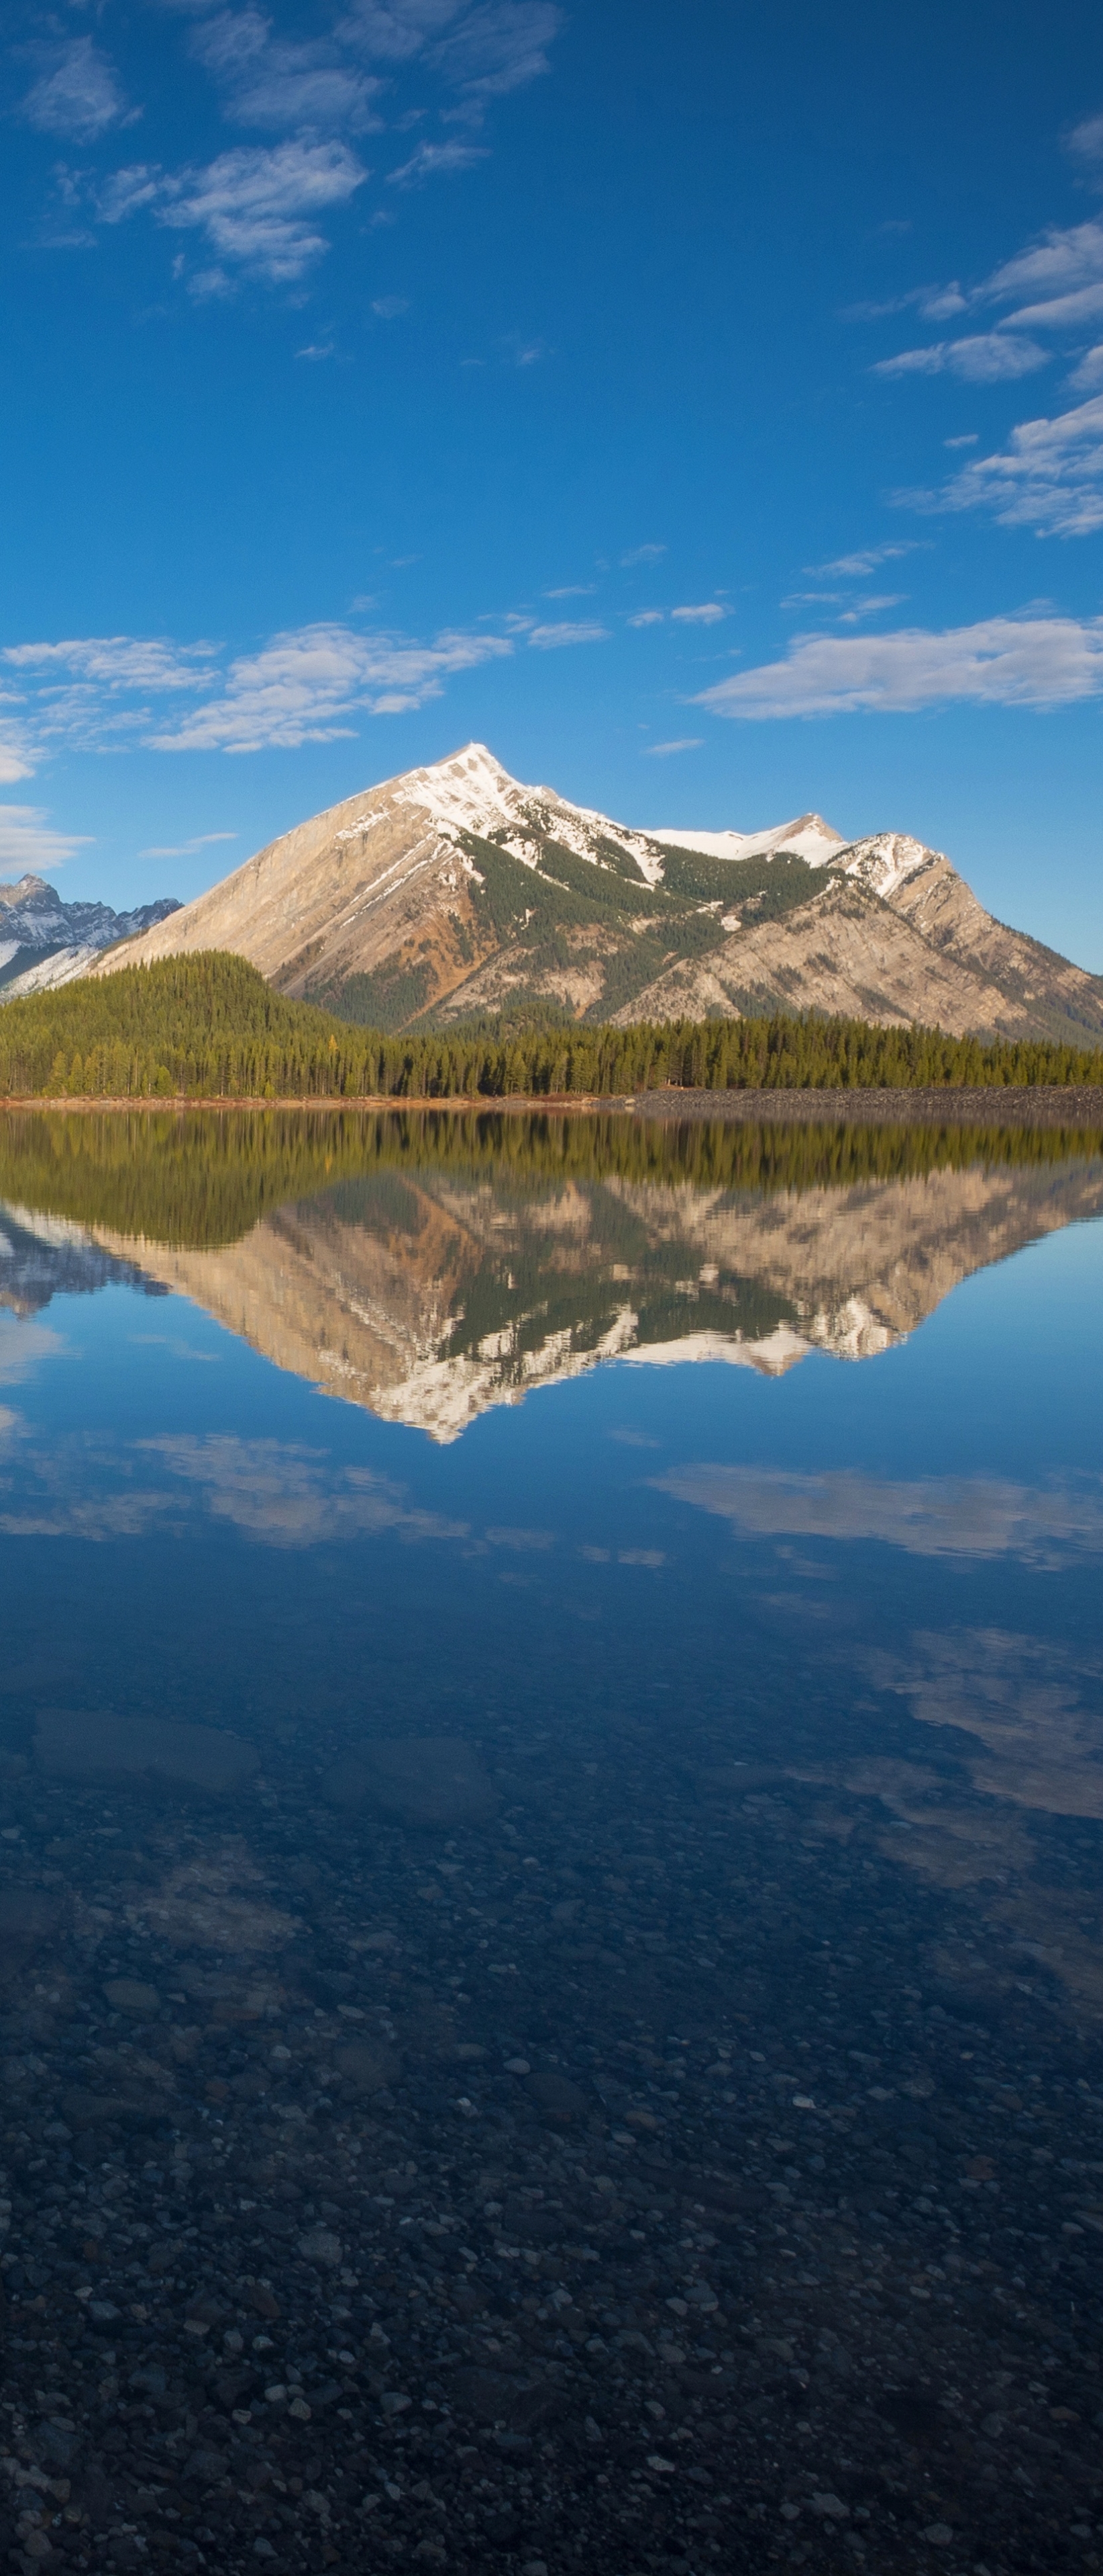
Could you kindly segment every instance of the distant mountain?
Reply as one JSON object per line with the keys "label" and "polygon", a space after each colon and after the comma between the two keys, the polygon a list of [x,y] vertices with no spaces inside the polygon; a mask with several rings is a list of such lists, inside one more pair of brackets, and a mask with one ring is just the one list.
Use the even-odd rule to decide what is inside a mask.
{"label": "distant mountain", "polygon": [[885,1024],[936,1023],[952,1033],[1052,1037],[1089,1044],[1103,1032],[1103,980],[992,918],[943,856],[904,834],[881,833],[848,843],[816,814],[757,833],[638,830],[511,778],[482,745],[472,744],[452,758],[375,787],[300,825],[93,971],[188,950],[223,948],[245,955],[284,994],[320,1002],[351,1019],[391,1029],[539,1005],[590,1021],[739,1015],[776,1008],[842,1013]]}
{"label": "distant mountain", "polygon": [[51,885],[34,875],[26,875],[16,884],[0,884],[0,991],[6,999],[17,993],[42,991],[84,972],[94,957],[107,946],[150,930],[182,907],[173,899],[165,899],[119,914],[103,903],[64,903]]}

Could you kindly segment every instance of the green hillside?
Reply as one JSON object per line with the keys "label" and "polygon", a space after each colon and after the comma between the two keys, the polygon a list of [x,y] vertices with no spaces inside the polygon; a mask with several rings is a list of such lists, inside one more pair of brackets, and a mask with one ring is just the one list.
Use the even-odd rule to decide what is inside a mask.
{"label": "green hillside", "polygon": [[241,958],[210,951],[80,980],[53,993],[16,999],[0,1008],[0,1097],[75,1099],[328,1099],[620,1095],[669,1085],[710,1089],[977,1086],[1103,1084],[1103,1047],[1088,1051],[1049,1041],[984,1042],[921,1028],[887,1029],[856,1021],[784,1016],[613,1028],[578,1025],[487,1024],[394,1035],[359,1027],[278,995]]}

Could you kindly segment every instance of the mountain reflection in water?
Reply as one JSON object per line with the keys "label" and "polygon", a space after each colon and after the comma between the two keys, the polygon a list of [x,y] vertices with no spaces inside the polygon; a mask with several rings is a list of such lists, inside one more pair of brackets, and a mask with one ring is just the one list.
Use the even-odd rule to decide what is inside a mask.
{"label": "mountain reflection in water", "polygon": [[[900,1130],[643,1130],[628,1120],[424,1116],[382,1119],[125,1121],[131,1164],[121,1169],[110,1122],[10,1121],[0,1163],[9,1246],[0,1299],[47,1294],[52,1260],[58,1290],[76,1285],[81,1258],[96,1285],[105,1258],[150,1287],[182,1293],[284,1370],[445,1442],[484,1411],[613,1359],[652,1365],[719,1360],[778,1377],[817,1349],[849,1361],[874,1358],[907,1336],[972,1272],[1103,1208],[1103,1162],[1088,1138]],[[37,1220],[21,1200],[20,1181],[82,1207],[84,1227]],[[235,1187],[243,1227],[237,1240],[208,1240],[234,1223]],[[312,1161],[316,1179],[340,1171],[327,1188],[297,1187]],[[195,1187],[205,1162],[217,1177],[215,1191]]]}
{"label": "mountain reflection in water", "polygon": [[1103,1137],[953,1128],[673,1127],[610,1117],[0,1117],[0,2316],[5,2332],[0,2548],[14,2568],[366,2569],[407,2561],[463,2576],[674,2576],[846,2565],[910,2576],[1099,2568],[1103,2189],[1103,1377]]}

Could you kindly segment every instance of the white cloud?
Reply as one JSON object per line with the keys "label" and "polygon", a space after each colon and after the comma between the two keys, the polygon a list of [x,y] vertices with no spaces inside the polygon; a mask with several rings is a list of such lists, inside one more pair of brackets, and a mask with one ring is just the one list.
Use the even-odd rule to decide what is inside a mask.
{"label": "white cloud", "polygon": [[1016,339],[997,331],[901,352],[874,365],[872,373],[885,377],[950,373],[968,381],[991,382],[1016,379],[1048,363],[1047,353],[1030,340]]}
{"label": "white cloud", "polygon": [[979,433],[966,433],[944,439],[942,443],[945,449],[949,451],[964,449],[979,444]]}
{"label": "white cloud", "polygon": [[565,599],[592,596],[596,588],[596,584],[573,584],[547,590],[541,595],[546,599],[556,601]]}
{"label": "white cloud", "polygon": [[296,359],[309,362],[320,363],[331,357],[334,352],[334,342],[306,344],[295,352]]}
{"label": "white cloud", "polygon": [[1103,113],[1083,121],[1072,131],[1067,140],[1068,150],[1090,168],[1103,167]]}
{"label": "white cloud", "polygon": [[431,63],[444,79],[467,95],[482,98],[505,94],[548,72],[548,49],[562,23],[562,11],[549,0],[481,0],[481,4],[465,12],[433,48]]}
{"label": "white cloud", "polygon": [[56,643],[32,642],[0,649],[0,661],[14,670],[51,677],[64,673],[114,693],[136,689],[157,692],[201,689],[208,683],[210,663],[216,649],[207,642],[181,648],[165,640],[115,637],[62,640]]}
{"label": "white cloud", "polygon": [[1103,313],[1103,281],[1099,281],[1043,301],[1023,306],[1005,318],[1000,328],[1009,332],[1039,327],[1059,330],[1095,322]]}
{"label": "white cloud", "polygon": [[533,626],[527,639],[530,646],[540,650],[544,650],[608,640],[608,630],[595,622],[561,622]]}
{"label": "white cloud", "polygon": [[817,716],[853,712],[907,712],[952,702],[1046,708],[1103,695],[1103,618],[1081,622],[1071,618],[1024,616],[998,618],[939,633],[914,628],[878,637],[811,637],[795,639],[785,660],[736,675],[703,692],[694,702],[717,714],[745,720]]}
{"label": "white cloud", "polygon": [[371,57],[393,63],[403,63],[423,54],[427,46],[458,13],[459,0],[389,0],[353,0],[353,5],[339,32],[350,42],[355,42]]}
{"label": "white cloud", "polygon": [[[369,175],[346,144],[298,137],[273,147],[242,147],[226,153],[204,168],[168,173],[153,165],[119,171],[100,198],[100,220],[113,225],[144,209],[166,229],[202,231],[219,262],[225,260],[272,285],[296,282],[330,246],[317,227],[322,212],[345,204]],[[222,291],[229,281],[218,266],[192,281],[203,293]]]}
{"label": "white cloud", "polygon": [[22,728],[17,732],[8,722],[0,726],[0,785],[9,786],[33,776],[35,762],[31,748],[23,738]]}
{"label": "white cloud", "polygon": [[876,594],[856,603],[841,613],[838,623],[846,625],[855,624],[901,603],[908,594]]}
{"label": "white cloud", "polygon": [[977,290],[977,300],[1014,301],[1024,294],[1049,298],[1089,284],[1103,276],[1103,224],[1093,219],[1073,228],[1049,228],[1038,242],[999,267]]}
{"label": "white cloud", "polygon": [[[427,643],[390,633],[366,633],[332,622],[275,636],[257,652],[225,663],[211,644],[190,647],[122,638],[11,646],[0,657],[17,668],[23,683],[19,766],[10,777],[29,775],[35,758],[60,741],[88,749],[132,747],[139,740],[152,749],[250,751],[269,746],[290,747],[356,733],[360,716],[411,711],[440,694],[447,677],[512,652],[508,634],[443,632]],[[203,699],[183,717],[170,706],[182,691]],[[152,703],[159,694],[171,702],[158,713]]]}
{"label": "white cloud", "polygon": [[90,36],[79,36],[52,47],[45,52],[42,72],[23,102],[23,114],[37,129],[85,143],[95,141],[111,127],[132,119],[126,116],[125,102],[110,62],[99,52]]}
{"label": "white cloud", "polygon": [[1103,395],[1097,395],[1075,409],[1051,419],[1043,418],[1017,425],[1005,450],[970,462],[937,497],[926,496],[923,506],[955,510],[986,508],[1004,525],[1031,527],[1037,535],[1081,536],[1103,527]]}
{"label": "white cloud", "polygon": [[376,299],[372,302],[371,309],[378,319],[387,320],[397,318],[409,310],[408,300],[398,296],[388,296]]}
{"label": "white cloud", "polygon": [[21,805],[0,805],[0,869],[36,874],[64,865],[80,847],[88,845],[91,836],[62,833],[50,824],[47,814],[42,809]]}
{"label": "white cloud", "polygon": [[1103,386],[1103,343],[1099,343],[1086,352],[1069,379],[1070,385],[1078,391],[1091,392],[1098,386]]}
{"label": "white cloud", "polygon": [[487,147],[449,141],[444,143],[422,142],[408,161],[389,174],[388,184],[409,187],[421,184],[429,177],[455,174],[490,156]]}
{"label": "white cloud", "polygon": [[697,605],[686,605],[673,608],[670,613],[673,621],[688,624],[710,625],[722,621],[728,613],[720,603],[713,601]]}
{"label": "white cloud", "polygon": [[885,562],[898,559],[918,549],[920,540],[896,540],[841,557],[817,566],[804,568],[812,577],[835,576],[850,578],[865,578],[871,572]]}
{"label": "white cloud", "polygon": [[398,64],[420,59],[471,105],[520,87],[548,70],[548,48],[562,24],[562,11],[550,0],[478,0],[474,7],[463,7],[457,0],[356,0],[338,32],[372,58]]}
{"label": "white cloud", "polygon": [[629,616],[626,622],[630,628],[640,629],[664,622],[664,612],[654,609],[650,609],[637,612]]}
{"label": "white cloud", "polygon": [[172,729],[152,732],[146,738],[151,748],[163,751],[210,750],[244,753],[267,747],[297,748],[307,741],[328,741],[356,732],[352,718],[364,710],[377,715],[410,711],[440,694],[445,677],[509,653],[510,641],[499,636],[446,633],[425,645],[388,635],[361,635],[343,626],[321,624],[275,637],[260,653],[233,661],[218,694]]}
{"label": "white cloud", "polygon": [[667,551],[666,545],[658,543],[645,543],[623,553],[619,559],[620,567],[628,569],[658,561]]}
{"label": "white cloud", "polygon": [[238,11],[224,10],[203,21],[192,38],[192,50],[223,89],[228,113],[238,122],[253,126],[306,128],[329,133],[345,128],[361,131],[377,128],[380,122],[373,103],[383,83],[338,60],[332,46],[273,39],[271,21],[254,7]]}
{"label": "white cloud", "polygon": [[228,842],[238,837],[239,833],[232,831],[217,831],[196,836],[182,844],[169,846],[152,846],[139,851],[137,855],[141,859],[167,859],[193,854],[211,845]]}
{"label": "white cloud", "polygon": [[[1046,363],[1046,353],[1028,333],[1074,334],[1103,311],[1103,223],[1091,220],[1071,228],[1049,228],[1040,239],[1001,265],[964,297],[956,285],[939,299],[928,290],[918,291],[914,298],[928,319],[1003,303],[1015,306],[991,330],[900,352],[878,363],[872,372],[888,378],[949,373],[967,381],[990,382],[1015,379]],[[1094,123],[1077,131],[1088,136]]]}
{"label": "white cloud", "polygon": [[645,747],[646,756],[664,758],[703,746],[703,738],[690,738],[686,737],[662,742]]}

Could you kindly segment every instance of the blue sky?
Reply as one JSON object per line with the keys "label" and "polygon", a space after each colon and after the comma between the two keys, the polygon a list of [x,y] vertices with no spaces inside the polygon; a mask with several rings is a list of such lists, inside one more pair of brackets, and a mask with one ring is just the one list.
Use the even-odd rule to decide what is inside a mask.
{"label": "blue sky", "polygon": [[481,737],[513,772],[639,824],[749,828],[815,807],[847,834],[899,827],[947,850],[992,908],[1103,971],[1103,20],[1087,0],[901,12],[814,3],[783,14],[656,0],[132,0],[8,0],[2,98],[3,530],[0,536],[0,876],[36,867],[67,891],[129,902],[198,891],[298,819],[376,780]]}

